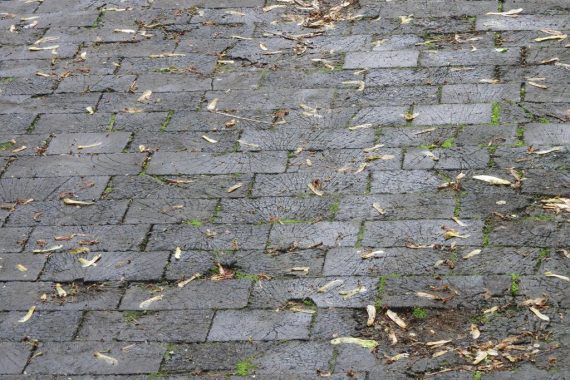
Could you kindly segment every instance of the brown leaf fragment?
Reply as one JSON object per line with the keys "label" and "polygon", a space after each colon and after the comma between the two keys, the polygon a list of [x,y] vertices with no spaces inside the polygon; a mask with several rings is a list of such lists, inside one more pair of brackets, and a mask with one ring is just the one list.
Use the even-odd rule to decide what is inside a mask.
{"label": "brown leaf fragment", "polygon": [[480,336],[480,332],[476,324],[471,324],[470,329],[470,333],[473,339],[475,340],[479,338]]}

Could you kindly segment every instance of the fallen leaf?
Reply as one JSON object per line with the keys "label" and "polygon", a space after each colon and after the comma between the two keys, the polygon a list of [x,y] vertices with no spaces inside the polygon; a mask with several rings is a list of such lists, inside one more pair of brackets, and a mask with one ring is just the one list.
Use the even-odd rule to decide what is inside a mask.
{"label": "fallen leaf", "polygon": [[440,341],[436,341],[426,342],[425,344],[430,347],[436,347],[444,345],[451,342],[453,340],[438,340]]}
{"label": "fallen leaf", "polygon": [[205,140],[210,143],[217,143],[218,141],[211,138],[206,135],[202,135],[201,137]]}
{"label": "fallen leaf", "polygon": [[152,91],[150,90],[145,90],[142,94],[137,100],[139,102],[145,102],[149,100],[152,94]]}
{"label": "fallen leaf", "polygon": [[362,91],[365,89],[365,82],[361,80],[357,81],[343,81],[342,84],[347,85],[352,85],[357,86],[357,91],[361,92]]}
{"label": "fallen leaf", "polygon": [[470,333],[473,339],[475,340],[479,338],[480,336],[480,332],[476,324],[471,324],[470,329]]}
{"label": "fallen leaf", "polygon": [[535,38],[534,41],[537,42],[542,42],[552,40],[557,40],[561,41],[566,39],[568,35],[564,34],[554,34],[556,35],[551,35],[543,37]]}
{"label": "fallen leaf", "polygon": [[384,254],[384,251],[380,250],[376,251],[374,251],[366,253],[361,254],[360,258],[361,257],[364,260],[376,257],[379,257]]}
{"label": "fallen leaf", "polygon": [[435,352],[432,356],[432,358],[435,358],[443,355],[447,353],[448,352],[450,351],[448,350],[443,350]]}
{"label": "fallen leaf", "polygon": [[413,15],[408,15],[410,16],[399,16],[400,22],[403,26],[405,24],[409,24],[413,19]]}
{"label": "fallen leaf", "polygon": [[400,327],[400,328],[405,329],[407,328],[407,324],[398,316],[398,314],[388,309],[386,313],[387,316]]}
{"label": "fallen leaf", "polygon": [[131,29],[114,29],[113,32],[118,33],[135,34],[136,32],[135,30]]}
{"label": "fallen leaf", "polygon": [[532,86],[535,87],[543,89],[548,89],[548,86],[536,83],[537,82],[528,81],[527,83]]}
{"label": "fallen leaf", "polygon": [[416,292],[416,296],[424,298],[426,298],[434,300],[439,300],[440,298],[440,297],[435,295],[423,292]]}
{"label": "fallen leaf", "polygon": [[308,267],[294,267],[289,270],[292,272],[301,272],[308,273],[310,268]]}
{"label": "fallen leaf", "polygon": [[243,183],[239,182],[230,187],[226,190],[227,193],[231,193],[240,188],[243,186]]}
{"label": "fallen leaf", "polygon": [[544,272],[544,275],[548,277],[553,277],[558,278],[565,281],[570,281],[570,277],[553,273],[554,272],[546,271],[548,272]]}
{"label": "fallen leaf", "polygon": [[[414,113],[406,112],[406,113],[401,115],[406,121],[410,122],[414,120],[419,115],[418,113]],[[432,129],[430,130],[436,130],[434,129],[436,128]]]}
{"label": "fallen leaf", "polygon": [[157,301],[159,301],[163,299],[164,295],[161,294],[153,297],[141,302],[139,305],[140,310],[141,309],[144,309],[148,307],[153,303]]}
{"label": "fallen leaf", "polygon": [[190,278],[180,281],[177,285],[179,288],[183,288],[185,286],[189,283],[202,276],[202,274],[200,273],[195,273],[195,274],[190,277]]}
{"label": "fallen leaf", "polygon": [[21,264],[17,264],[16,267],[17,270],[21,272],[25,272],[29,270],[25,267],[25,266]]}
{"label": "fallen leaf", "polygon": [[374,125],[370,123],[366,123],[364,124],[358,125],[349,127],[348,129],[352,131],[354,130],[370,128]]}
{"label": "fallen leaf", "polygon": [[269,49],[262,43],[260,43],[259,46],[261,50],[266,51]]}
{"label": "fallen leaf", "polygon": [[101,141],[96,143],[87,145],[79,145],[78,144],[77,149],[81,150],[82,149],[86,149],[96,147],[102,145]]}
{"label": "fallen leaf", "polygon": [[65,298],[67,295],[67,293],[60,283],[56,283],[55,286],[56,292],[59,298]]}
{"label": "fallen leaf", "polygon": [[28,50],[31,51],[41,51],[50,50],[54,50],[59,48],[59,45],[53,45],[49,46],[43,47],[38,47],[34,46],[28,47]]}
{"label": "fallen leaf", "polygon": [[550,321],[550,318],[546,315],[542,314],[538,309],[534,307],[530,307],[529,310],[535,314],[538,318],[544,321]]}
{"label": "fallen leaf", "polygon": [[463,259],[467,260],[475,256],[480,254],[481,253],[481,249],[476,249],[463,256]]}
{"label": "fallen leaf", "polygon": [[90,267],[96,265],[96,263],[101,257],[101,255],[97,255],[92,258],[93,259],[88,260],[84,258],[80,258],[77,260],[81,263],[81,267],[84,268]]}
{"label": "fallen leaf", "polygon": [[178,260],[181,258],[182,251],[180,247],[177,247],[175,248],[174,257],[177,261]]}
{"label": "fallen leaf", "polygon": [[118,360],[110,356],[103,354],[99,352],[95,352],[94,355],[94,357],[100,360],[102,360],[107,364],[114,366],[118,364]]}
{"label": "fallen leaf", "polygon": [[74,200],[70,198],[64,198],[63,201],[64,204],[68,205],[83,206],[93,205],[96,203],[92,202],[82,201]]}
{"label": "fallen leaf", "polygon": [[364,152],[369,153],[374,151],[382,147],[384,147],[384,144],[377,144],[375,146],[363,149]]}
{"label": "fallen leaf", "polygon": [[88,106],[87,108],[86,106],[86,111],[87,111],[89,115],[93,115],[95,112],[93,107],[92,106]]}
{"label": "fallen leaf", "polygon": [[476,175],[478,176],[474,176],[471,178],[486,182],[493,185],[511,185],[511,182],[497,177],[485,175]]}
{"label": "fallen leaf", "polygon": [[545,306],[547,302],[547,299],[543,297],[538,297],[540,298],[531,299],[523,301],[522,304],[524,306]]}
{"label": "fallen leaf", "polygon": [[342,285],[345,282],[342,280],[335,280],[331,281],[319,288],[317,290],[318,293],[324,293],[335,287]]}
{"label": "fallen leaf", "polygon": [[393,362],[397,361],[401,359],[409,357],[409,353],[402,353],[389,357],[387,357],[387,359],[390,363]]}
{"label": "fallen leaf", "polygon": [[490,314],[494,313],[499,310],[498,306],[494,306],[488,309],[483,310],[483,313],[486,314]]}
{"label": "fallen leaf", "polygon": [[444,233],[444,239],[447,240],[454,238],[460,238],[465,239],[469,237],[471,235],[461,235],[457,230],[451,229],[447,229]]}
{"label": "fallen leaf", "polygon": [[542,150],[538,150],[530,152],[528,153],[530,154],[541,155],[545,155],[550,153],[557,152],[562,150],[562,147],[553,147],[553,148]]}
{"label": "fallen leaf", "polygon": [[64,247],[62,246],[64,245],[58,245],[43,249],[35,249],[31,252],[36,254],[41,253],[47,253],[54,252]]}
{"label": "fallen leaf", "polygon": [[374,323],[376,318],[376,307],[373,305],[367,305],[366,309],[367,311],[368,317],[367,322],[367,326],[371,326],[375,324]]}
{"label": "fallen leaf", "polygon": [[359,294],[364,293],[367,291],[366,287],[365,287],[361,285],[356,288],[352,290],[348,291],[340,291],[339,293],[342,297],[344,300],[349,299]]}
{"label": "fallen leaf", "polygon": [[71,249],[69,251],[70,254],[75,255],[79,254],[88,253],[90,252],[90,249],[87,247],[79,247]]}
{"label": "fallen leaf", "polygon": [[477,365],[478,364],[487,358],[488,354],[487,351],[478,351],[477,355],[475,359],[472,363],[473,365]]}
{"label": "fallen leaf", "polygon": [[214,98],[209,104],[208,103],[207,110],[211,112],[215,111],[217,106],[218,100],[218,98]]}
{"label": "fallen leaf", "polygon": [[379,214],[384,215],[386,213],[385,209],[381,208],[381,207],[379,203],[373,203],[372,206]]}
{"label": "fallen leaf", "polygon": [[[463,222],[456,217],[454,217],[456,216],[452,217],[452,220],[459,225],[466,228],[467,224]],[[454,185],[456,182],[458,181],[454,182]]]}
{"label": "fallen leaf", "polygon": [[312,192],[318,196],[323,196],[324,194],[324,192],[318,189],[311,183],[310,182],[307,186]]}
{"label": "fallen leaf", "polygon": [[523,8],[519,8],[517,9],[513,9],[508,11],[502,12],[489,12],[485,14],[487,15],[495,15],[507,17],[515,17],[523,11]]}
{"label": "fallen leaf", "polygon": [[25,315],[25,316],[18,320],[19,323],[24,323],[28,321],[32,316],[36,308],[35,304],[34,306],[31,306]]}
{"label": "fallen leaf", "polygon": [[351,337],[341,337],[330,340],[332,341],[329,342],[334,345],[343,344],[353,344],[358,345],[364,348],[373,349],[377,346],[378,346],[378,342],[374,340],[369,340]]}

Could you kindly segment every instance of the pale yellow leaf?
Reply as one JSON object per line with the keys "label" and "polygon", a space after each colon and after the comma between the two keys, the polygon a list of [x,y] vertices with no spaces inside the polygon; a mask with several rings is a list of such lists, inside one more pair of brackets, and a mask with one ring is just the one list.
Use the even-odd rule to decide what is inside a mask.
{"label": "pale yellow leaf", "polygon": [[230,187],[226,190],[227,193],[231,193],[235,191],[243,186],[243,183],[239,182]]}
{"label": "pale yellow leaf", "polygon": [[550,321],[550,318],[546,315],[542,314],[538,309],[534,307],[529,307],[530,311],[534,313],[538,318],[544,321]]}
{"label": "pale yellow leaf", "polygon": [[393,322],[397,324],[400,328],[405,329],[407,328],[407,324],[399,317],[397,313],[392,311],[388,309],[386,313],[386,314]]}
{"label": "pale yellow leaf", "polygon": [[376,318],[376,307],[373,305],[367,305],[367,307],[366,308],[368,317],[367,322],[367,326],[371,326],[375,324],[374,323]]}
{"label": "pale yellow leaf", "polygon": [[106,364],[114,366],[118,364],[118,360],[117,359],[107,355],[99,352],[95,352],[94,354],[95,358],[96,358],[105,362]]}
{"label": "pale yellow leaf", "polygon": [[330,343],[334,345],[343,344],[353,344],[358,345],[364,348],[373,349],[378,345],[378,342],[374,340],[369,340],[351,337],[340,337],[331,340]]}
{"label": "pale yellow leaf", "polygon": [[325,293],[331,289],[338,286],[342,285],[345,282],[342,280],[334,280],[332,281],[331,281],[319,288],[317,290],[318,293]]}
{"label": "pale yellow leaf", "polygon": [[74,200],[70,198],[64,198],[63,201],[63,203],[67,205],[84,206],[92,205],[96,204],[94,202],[82,201]]}
{"label": "pale yellow leaf", "polygon": [[139,308],[144,309],[148,307],[153,303],[159,301],[163,299],[164,295],[158,295],[143,301],[139,304]]}
{"label": "pale yellow leaf", "polygon": [[22,318],[17,321],[20,323],[24,323],[28,321],[32,316],[36,308],[35,304],[34,306],[31,306],[27,312]]}
{"label": "pale yellow leaf", "polygon": [[101,255],[97,255],[95,256],[89,260],[84,258],[80,258],[77,260],[81,263],[81,267],[83,268],[87,268],[93,266],[95,266],[97,261],[101,258]]}
{"label": "pale yellow leaf", "polygon": [[476,175],[478,176],[474,176],[471,178],[476,179],[494,185],[511,185],[511,182],[497,177],[486,175]]}

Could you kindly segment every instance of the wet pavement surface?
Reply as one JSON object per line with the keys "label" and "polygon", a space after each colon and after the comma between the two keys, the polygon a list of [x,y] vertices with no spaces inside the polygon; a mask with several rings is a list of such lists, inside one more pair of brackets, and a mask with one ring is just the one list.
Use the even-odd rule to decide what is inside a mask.
{"label": "wet pavement surface", "polygon": [[254,377],[258,379],[567,379],[570,366],[570,37],[570,3],[566,0],[351,0],[347,1],[259,0],[3,0],[0,9],[0,379],[169,379]]}

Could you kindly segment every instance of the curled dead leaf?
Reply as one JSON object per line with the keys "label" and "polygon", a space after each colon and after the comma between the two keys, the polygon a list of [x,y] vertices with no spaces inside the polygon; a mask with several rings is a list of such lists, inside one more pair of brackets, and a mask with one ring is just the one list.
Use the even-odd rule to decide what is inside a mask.
{"label": "curled dead leaf", "polygon": [[24,323],[28,321],[33,315],[36,308],[36,306],[34,305],[29,308],[27,312],[22,318],[17,321],[20,323]]}
{"label": "curled dead leaf", "polygon": [[386,313],[386,314],[393,322],[397,324],[400,328],[405,329],[407,328],[407,324],[399,317],[397,313],[392,311],[388,309]]}
{"label": "curled dead leaf", "polygon": [[139,304],[139,308],[142,309],[148,308],[152,303],[159,301],[163,299],[164,295],[161,294],[150,298],[144,301],[143,301]]}
{"label": "curled dead leaf", "polygon": [[366,308],[368,317],[367,322],[367,326],[371,326],[375,324],[374,323],[376,318],[376,307],[373,305],[367,305],[367,307]]}

